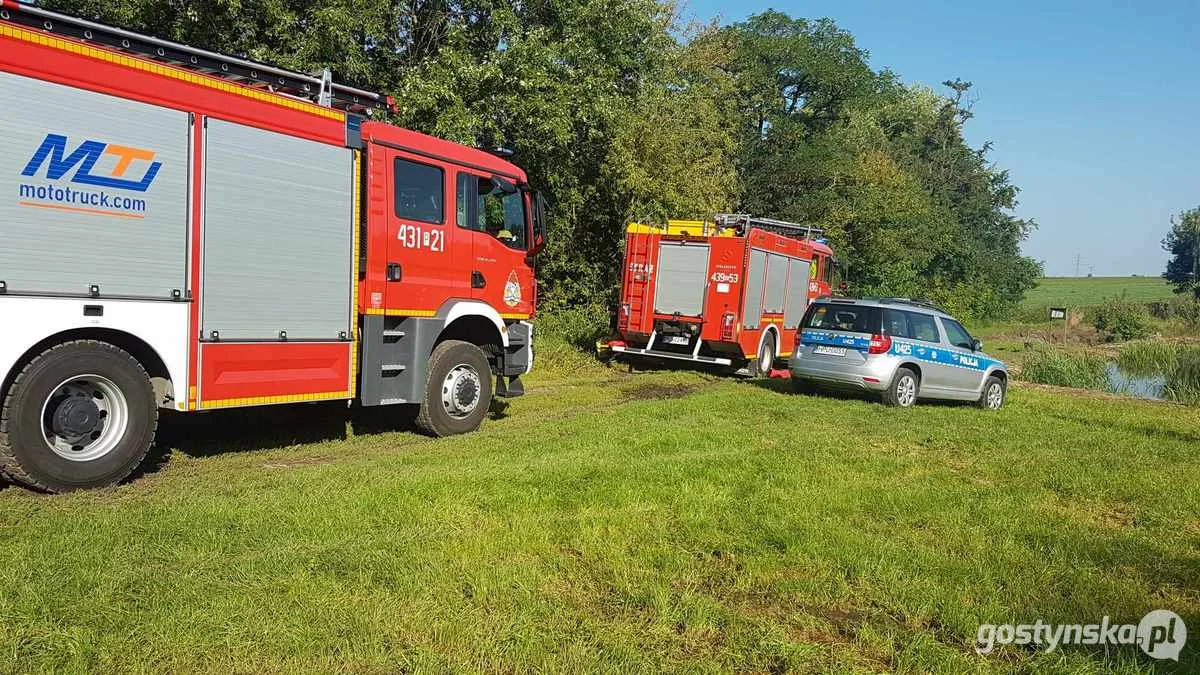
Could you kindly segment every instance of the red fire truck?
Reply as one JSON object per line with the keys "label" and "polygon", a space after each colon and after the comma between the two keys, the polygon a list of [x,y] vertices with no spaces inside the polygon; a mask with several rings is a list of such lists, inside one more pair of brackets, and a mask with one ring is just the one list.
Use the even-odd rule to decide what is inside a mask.
{"label": "red fire truck", "polygon": [[389,97],[333,83],[328,71],[318,76],[295,73],[42,10],[36,6],[0,0],[0,183],[0,277],[0,471],[18,481],[53,492],[112,484],[126,477],[143,459],[154,439],[159,409],[184,412],[299,402],[342,400],[368,406],[412,404],[419,427],[436,436],[473,431],[481,424],[493,397],[522,394],[519,376],[531,369],[535,289],[533,259],[543,242],[544,203],[522,170],[498,156],[372,120],[392,104]]}
{"label": "red fire truck", "polygon": [[617,338],[607,346],[617,354],[730,366],[749,374],[767,374],[778,358],[790,356],[795,349],[796,330],[811,299],[830,294],[835,266],[832,251],[815,228],[783,221],[740,214],[718,214],[713,222],[673,220],[662,226],[632,224],[627,228],[625,262],[620,304],[617,314]]}

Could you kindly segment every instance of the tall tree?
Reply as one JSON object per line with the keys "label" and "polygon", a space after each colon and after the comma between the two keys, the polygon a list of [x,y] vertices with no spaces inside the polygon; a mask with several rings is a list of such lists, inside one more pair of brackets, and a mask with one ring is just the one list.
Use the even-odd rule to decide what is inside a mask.
{"label": "tall tree", "polygon": [[1182,213],[1171,219],[1171,229],[1162,243],[1163,247],[1171,256],[1162,277],[1173,285],[1176,293],[1190,293],[1200,300],[1200,243],[1200,206]]}

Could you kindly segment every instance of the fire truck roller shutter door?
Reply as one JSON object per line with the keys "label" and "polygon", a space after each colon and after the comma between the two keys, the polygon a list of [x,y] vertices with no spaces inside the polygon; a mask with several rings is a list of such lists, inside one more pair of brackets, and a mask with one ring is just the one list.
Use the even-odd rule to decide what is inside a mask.
{"label": "fire truck roller shutter door", "polygon": [[95,285],[101,295],[165,299],[186,288],[190,120],[187,113],[0,72],[0,144],[0,278],[11,292],[87,295]]}
{"label": "fire truck roller shutter door", "polygon": [[787,298],[783,324],[785,329],[793,329],[798,328],[808,304],[809,268],[809,261],[793,258],[789,258],[789,265]]}
{"label": "fire truck roller shutter door", "polygon": [[788,257],[776,254],[770,254],[767,269],[767,283],[763,309],[763,313],[779,314],[783,313],[785,308],[785,300],[788,266]]}
{"label": "fire truck roller shutter door", "polygon": [[660,247],[655,296],[655,312],[662,314],[678,314],[686,316],[700,316],[703,312],[704,299],[708,275],[709,246],[705,244],[662,242]]}
{"label": "fire truck roller shutter door", "polygon": [[749,265],[745,287],[746,291],[743,316],[744,328],[749,329],[758,329],[763,309],[763,293],[767,263],[767,253],[759,250],[751,250]]}
{"label": "fire truck roller shutter door", "polygon": [[349,323],[351,296],[353,217],[352,150],[222,121],[210,119],[207,128],[204,255],[203,332],[207,339],[217,330],[221,340],[279,339],[281,331],[287,331],[287,339],[336,340],[351,330]]}

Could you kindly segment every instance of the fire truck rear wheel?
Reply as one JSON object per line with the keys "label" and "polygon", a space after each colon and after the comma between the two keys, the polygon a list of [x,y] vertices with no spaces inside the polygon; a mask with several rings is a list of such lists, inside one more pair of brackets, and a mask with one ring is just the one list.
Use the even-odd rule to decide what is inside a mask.
{"label": "fire truck rear wheel", "polygon": [[0,469],[13,480],[49,492],[63,492],[114,485],[130,475],[144,459],[153,441],[157,424],[157,409],[150,380],[140,363],[124,350],[105,342],[82,340],[58,344],[35,357],[14,380],[0,410]]}
{"label": "fire truck rear wheel", "polygon": [[776,353],[775,344],[775,338],[773,333],[768,333],[764,341],[760,351],[758,363],[758,374],[761,376],[767,376],[774,365]]}
{"label": "fire truck rear wheel", "polygon": [[436,346],[430,359],[426,392],[416,420],[417,427],[425,433],[435,437],[441,437],[472,432],[479,428],[487,415],[492,399],[492,376],[488,358],[478,346],[464,341],[448,340]]}

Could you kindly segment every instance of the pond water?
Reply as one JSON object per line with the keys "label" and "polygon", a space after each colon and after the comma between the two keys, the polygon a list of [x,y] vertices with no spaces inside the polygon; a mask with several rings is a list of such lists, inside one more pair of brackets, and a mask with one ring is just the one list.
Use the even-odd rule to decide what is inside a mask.
{"label": "pond water", "polygon": [[1115,362],[1109,362],[1106,366],[1106,373],[1108,381],[1108,391],[1148,399],[1161,400],[1165,398],[1164,390],[1167,382],[1166,375],[1132,375],[1121,370]]}

